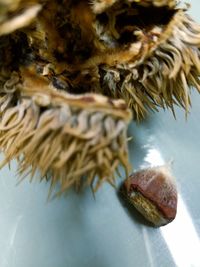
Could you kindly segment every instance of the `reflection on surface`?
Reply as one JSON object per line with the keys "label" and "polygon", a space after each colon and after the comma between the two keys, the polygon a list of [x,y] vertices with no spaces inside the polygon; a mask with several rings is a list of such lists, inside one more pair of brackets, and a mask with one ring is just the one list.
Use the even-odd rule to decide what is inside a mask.
{"label": "reflection on surface", "polygon": [[143,226],[142,229],[144,241],[145,246],[148,257],[148,259],[149,267],[154,267],[155,265],[154,266],[153,256],[150,244],[151,244],[151,243],[148,233],[146,226]]}
{"label": "reflection on surface", "polygon": [[[200,240],[196,231],[191,217],[180,194],[178,197],[178,202],[177,215],[174,221],[168,225],[160,228],[160,231],[166,243],[175,263],[179,267],[200,267],[200,255],[199,257],[200,249]],[[144,164],[140,167],[146,167],[148,166],[152,167],[165,164],[164,160],[159,150],[149,145],[145,147],[147,148],[147,153],[144,159]]]}
{"label": "reflection on surface", "polygon": [[178,202],[178,206],[176,219],[170,224],[166,226],[161,228],[161,233],[165,240],[173,258],[175,262],[178,267],[200,267],[200,241],[197,233],[194,227],[190,214],[189,214],[181,196],[179,194]]}
{"label": "reflection on surface", "polygon": [[144,159],[144,162],[141,167],[143,168],[148,167],[153,167],[161,165],[164,165],[165,163],[163,158],[160,152],[155,148],[149,146],[145,146],[148,148],[147,153]]}

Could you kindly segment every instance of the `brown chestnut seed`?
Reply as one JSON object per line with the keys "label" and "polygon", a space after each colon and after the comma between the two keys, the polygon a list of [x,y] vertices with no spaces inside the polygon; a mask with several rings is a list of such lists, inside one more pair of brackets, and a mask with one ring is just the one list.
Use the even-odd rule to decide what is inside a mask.
{"label": "brown chestnut seed", "polygon": [[132,174],[125,180],[123,188],[125,194],[129,200],[135,207],[145,218],[156,226],[162,226],[167,224],[174,220],[176,215],[177,209],[177,190],[174,178],[172,176],[168,167],[166,166],[161,166],[159,167],[155,167],[142,170]]}

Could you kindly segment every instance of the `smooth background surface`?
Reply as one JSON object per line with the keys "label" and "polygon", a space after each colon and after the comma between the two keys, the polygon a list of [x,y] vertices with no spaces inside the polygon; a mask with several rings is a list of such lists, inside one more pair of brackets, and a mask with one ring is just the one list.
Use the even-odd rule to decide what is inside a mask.
{"label": "smooth background surface", "polygon": [[[178,215],[175,221],[169,225],[156,230],[144,224],[139,215],[135,212],[131,215],[128,210],[119,199],[115,191],[109,185],[104,185],[96,195],[95,201],[89,189],[79,195],[69,192],[68,196],[47,203],[48,184],[33,182],[31,185],[27,179],[17,187],[15,175],[16,166],[13,162],[10,170],[6,167],[0,171],[0,267],[175,267],[200,267],[200,137],[200,95],[193,91],[192,96],[193,107],[186,123],[183,110],[177,109],[177,120],[175,121],[171,113],[162,111],[158,114],[151,115],[148,120],[140,125],[132,125],[129,130],[129,135],[134,136],[134,140],[130,144],[131,161],[136,169],[149,164],[159,164],[174,159],[173,172],[177,180],[179,195]],[[199,21],[200,1],[192,1],[192,16]]]}

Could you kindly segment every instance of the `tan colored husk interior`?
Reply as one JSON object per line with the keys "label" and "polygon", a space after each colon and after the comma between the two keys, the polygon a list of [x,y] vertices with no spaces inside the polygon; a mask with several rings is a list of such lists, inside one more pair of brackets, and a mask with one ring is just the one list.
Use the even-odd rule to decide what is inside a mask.
{"label": "tan colored husk interior", "polygon": [[[134,2],[141,5],[146,7],[154,5],[154,6],[158,7],[167,6],[171,8],[176,6],[177,5],[177,1],[175,0],[127,0],[124,2],[130,3]],[[116,3],[121,1],[119,0],[92,0],[91,2],[93,7],[93,11],[98,14],[103,12],[107,9],[111,7]]]}

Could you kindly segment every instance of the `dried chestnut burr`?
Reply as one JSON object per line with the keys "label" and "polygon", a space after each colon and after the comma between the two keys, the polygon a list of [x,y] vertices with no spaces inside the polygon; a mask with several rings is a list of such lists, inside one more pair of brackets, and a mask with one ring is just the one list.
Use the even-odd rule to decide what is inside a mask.
{"label": "dried chestnut burr", "polygon": [[113,185],[120,166],[123,166],[128,176],[130,165],[128,153],[127,129],[132,118],[139,121],[146,117],[150,111],[157,111],[161,108],[170,108],[174,114],[174,106],[177,105],[184,108],[187,115],[191,104],[190,96],[191,88],[196,88],[200,93],[200,25],[192,19],[185,8],[175,0],[0,0],[0,150],[5,156],[0,168],[14,159],[18,160],[18,174],[33,178],[36,170],[40,171],[41,181],[50,175],[51,191],[58,182],[61,194],[71,187],[79,189],[88,184],[95,192],[105,181]]}
{"label": "dried chestnut burr", "polygon": [[176,185],[174,179],[171,174],[169,168],[165,166],[160,166],[146,169],[136,172],[131,175],[125,180],[123,189],[128,199],[135,207],[145,218],[156,226],[162,226],[167,224],[174,220],[176,215],[177,209],[177,190]]}

